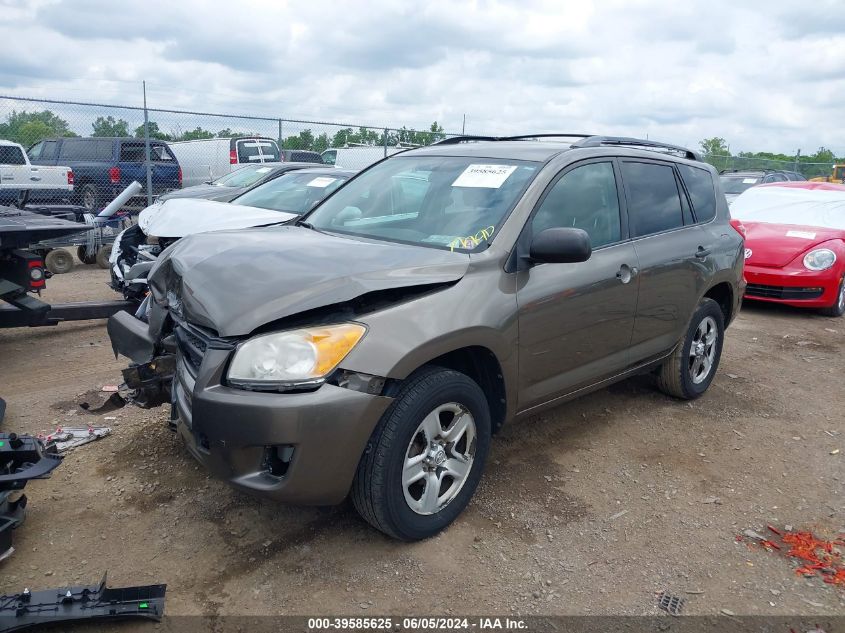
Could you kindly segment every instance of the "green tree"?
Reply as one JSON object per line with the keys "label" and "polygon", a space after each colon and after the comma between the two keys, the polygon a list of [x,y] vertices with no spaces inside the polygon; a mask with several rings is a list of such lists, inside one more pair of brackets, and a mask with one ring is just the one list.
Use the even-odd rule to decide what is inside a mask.
{"label": "green tree", "polygon": [[284,139],[282,145],[283,149],[304,150],[310,150],[314,147],[315,139],[313,133],[310,129],[304,129],[296,136],[291,136]]}
{"label": "green tree", "polygon": [[122,119],[116,119],[110,115],[106,117],[99,116],[92,124],[93,131],[92,136],[97,137],[122,137],[129,136],[128,127],[128,122]]}
{"label": "green tree", "polygon": [[8,115],[5,123],[0,123],[0,139],[16,142],[27,147],[44,138],[58,136],[77,136],[70,129],[67,122],[49,110],[35,112],[13,111]]}
{"label": "green tree", "polygon": [[[173,140],[170,134],[161,131],[157,123],[152,121],[148,122],[149,137],[152,139],[168,141],[166,140]],[[135,129],[134,134],[135,138],[144,138],[145,136],[143,123]]]}
{"label": "green tree", "polygon": [[193,130],[187,131],[182,134],[173,140],[195,140],[215,138],[215,134],[198,126]]}
{"label": "green tree", "polygon": [[317,152],[321,153],[330,147],[330,141],[326,132],[324,132],[315,138],[312,145],[312,149]]}
{"label": "green tree", "polygon": [[700,147],[703,154],[710,156],[729,156],[730,152],[726,140],[721,137],[712,137],[714,138],[703,139],[700,143]]}

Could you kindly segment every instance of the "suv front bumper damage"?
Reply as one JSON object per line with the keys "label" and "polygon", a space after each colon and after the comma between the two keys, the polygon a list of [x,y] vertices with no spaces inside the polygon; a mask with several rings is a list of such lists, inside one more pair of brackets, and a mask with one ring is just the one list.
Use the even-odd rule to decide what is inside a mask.
{"label": "suv front bumper damage", "polygon": [[230,351],[208,348],[197,370],[186,362],[181,350],[177,353],[177,369],[173,389],[173,404],[177,430],[196,459],[215,476],[238,488],[283,502],[312,505],[333,505],[341,502],[348,494],[359,460],[376,425],[393,400],[389,397],[371,394],[325,383],[314,391],[293,393],[252,392],[225,386],[222,381]]}

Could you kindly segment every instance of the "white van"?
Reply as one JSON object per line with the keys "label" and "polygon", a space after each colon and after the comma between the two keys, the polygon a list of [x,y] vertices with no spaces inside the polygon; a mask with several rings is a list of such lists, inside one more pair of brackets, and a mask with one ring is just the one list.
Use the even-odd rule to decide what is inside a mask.
{"label": "white van", "polygon": [[321,156],[325,164],[334,165],[340,168],[361,170],[388,156],[409,148],[407,147],[385,146],[352,146],[354,147],[334,148],[328,149],[322,152]]}
{"label": "white van", "polygon": [[183,188],[200,184],[214,180],[235,170],[246,164],[250,164],[280,161],[280,153],[276,140],[263,137],[226,137],[173,142],[168,144],[182,168],[182,184]]}

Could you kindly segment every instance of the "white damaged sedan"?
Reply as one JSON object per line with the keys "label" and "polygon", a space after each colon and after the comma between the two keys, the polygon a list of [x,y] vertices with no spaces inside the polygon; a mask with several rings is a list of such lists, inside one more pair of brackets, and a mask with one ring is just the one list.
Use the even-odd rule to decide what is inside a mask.
{"label": "white damaged sedan", "polygon": [[143,210],[138,217],[138,223],[121,232],[115,239],[110,256],[111,287],[124,295],[126,299],[140,303],[147,294],[147,274],[160,253],[177,240],[188,235],[205,232],[266,226],[288,222],[303,214],[332,193],[357,172],[350,170],[325,167],[291,171],[247,191],[228,203],[192,198],[176,198],[157,202]]}

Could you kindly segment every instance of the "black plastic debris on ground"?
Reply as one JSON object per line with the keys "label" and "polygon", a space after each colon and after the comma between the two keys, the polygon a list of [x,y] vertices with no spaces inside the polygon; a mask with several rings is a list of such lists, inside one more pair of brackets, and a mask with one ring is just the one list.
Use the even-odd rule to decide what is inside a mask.
{"label": "black plastic debris on ground", "polygon": [[0,596],[0,633],[6,633],[49,624],[82,620],[141,618],[159,621],[163,617],[166,588],[165,584],[119,588],[106,588],[106,574],[99,585],[78,586],[32,591],[25,589],[20,593]]}
{"label": "black plastic debris on ground", "polygon": [[21,492],[29,480],[47,478],[50,474],[61,462],[63,458],[56,454],[55,448],[45,448],[43,443],[35,437],[0,433],[0,562],[14,552],[12,545],[12,531],[24,521],[27,499]]}
{"label": "black plastic debris on ground", "polygon": [[680,615],[684,605],[685,601],[683,598],[665,592],[661,592],[658,597],[658,607],[671,615],[676,616]]}

